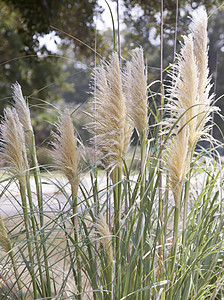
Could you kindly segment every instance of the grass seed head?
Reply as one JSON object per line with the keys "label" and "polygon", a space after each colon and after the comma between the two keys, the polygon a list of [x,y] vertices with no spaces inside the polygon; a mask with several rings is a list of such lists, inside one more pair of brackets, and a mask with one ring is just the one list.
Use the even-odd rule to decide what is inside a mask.
{"label": "grass seed head", "polygon": [[179,208],[182,186],[183,182],[189,170],[190,163],[190,159],[189,155],[190,155],[188,147],[189,133],[189,128],[186,123],[186,117],[187,116],[183,115],[179,122],[178,131],[176,135],[173,139],[170,145],[168,152],[168,165],[170,180],[171,187],[174,195],[175,205]]}
{"label": "grass seed head", "polygon": [[[167,108],[170,113],[170,117],[167,121],[169,129],[180,119],[179,123],[174,131],[174,137],[171,143],[171,147],[168,151],[169,155],[168,163],[173,191],[174,191],[174,199],[178,199],[184,178],[190,167],[190,158],[198,141],[202,135],[206,134],[209,128],[207,123],[210,118],[210,113],[213,109],[211,103],[213,95],[210,95],[211,85],[209,76],[208,65],[207,32],[207,13],[200,7],[193,16],[190,35],[183,37],[184,41],[180,53],[177,57],[177,64],[173,66],[173,73],[171,74],[172,82],[172,86],[170,90],[170,101]],[[182,131],[178,129],[183,128]]]}
{"label": "grass seed head", "polygon": [[59,169],[67,178],[70,182],[72,189],[74,195],[77,195],[78,188],[79,182],[79,175],[78,177],[79,169],[79,160],[80,158],[79,153],[77,150],[77,137],[74,133],[74,129],[72,121],[68,109],[60,116],[58,124],[56,124],[57,132],[52,133],[53,137],[53,141],[51,143],[53,149],[51,153],[54,160],[55,167]]}
{"label": "grass seed head", "polygon": [[212,100],[214,98],[214,94],[211,94],[211,90],[212,86],[211,82],[211,78],[209,75],[208,62],[207,29],[208,18],[205,9],[200,7],[194,11],[190,28],[192,33],[194,44],[194,53],[196,60],[199,81],[198,92],[198,114],[196,119],[197,133],[199,139],[201,135],[207,132],[209,128],[206,124],[207,124],[211,117],[211,112],[217,109],[213,106],[211,106]]}
{"label": "grass seed head", "polygon": [[101,242],[107,254],[108,260],[108,262],[112,264],[113,262],[113,256],[112,241],[111,234],[109,228],[109,227],[106,222],[105,218],[101,215],[98,219],[96,225],[95,223],[95,227],[101,238]]}
{"label": "grass seed head", "polygon": [[132,52],[131,61],[126,63],[126,70],[124,73],[124,88],[125,94],[127,99],[128,113],[133,123],[139,134],[140,138],[142,138],[143,131],[148,132],[148,98],[147,93],[148,95],[147,88],[147,71],[144,63],[143,48],[137,48]]}
{"label": "grass seed head", "polygon": [[32,147],[33,140],[33,130],[31,122],[30,113],[29,107],[28,107],[27,103],[26,103],[22,93],[21,87],[17,81],[16,83],[12,85],[13,92],[12,94],[14,102],[14,106],[16,110],[20,121],[24,129],[25,135],[26,143],[29,149],[33,148]]}
{"label": "grass seed head", "polygon": [[1,154],[2,158],[8,165],[8,169],[10,173],[17,176],[21,184],[25,185],[25,176],[24,172],[28,169],[28,164],[25,146],[25,140],[24,131],[21,123],[20,123],[18,115],[15,109],[7,108],[4,111],[4,119],[1,123],[1,131],[2,137],[0,145],[2,147]]}
{"label": "grass seed head", "polygon": [[172,78],[174,83],[170,90],[170,95],[178,101],[172,101],[170,109],[172,118],[174,111],[176,115],[175,118],[171,119],[171,124],[177,120],[181,115],[185,111],[186,122],[188,122],[189,132],[189,141],[190,145],[194,145],[197,134],[196,122],[196,118],[198,111],[198,90],[199,82],[197,66],[196,61],[194,54],[194,50],[193,39],[192,35],[184,37],[184,42],[182,46],[180,55],[176,57],[178,57],[177,65],[174,65],[174,73],[172,74]]}
{"label": "grass seed head", "polygon": [[10,240],[8,236],[7,231],[4,225],[4,223],[0,215],[0,245],[2,248],[6,253],[10,251],[11,249],[11,245]]}
{"label": "grass seed head", "polygon": [[112,169],[116,166],[121,166],[125,150],[127,146],[127,137],[130,136],[130,132],[126,125],[126,112],[125,99],[123,94],[121,77],[121,73],[118,54],[114,53],[108,63],[103,63],[95,70],[94,79],[95,84],[94,87],[94,105],[93,116],[96,121],[89,124],[88,128],[94,135],[92,141],[96,148],[101,154],[105,163],[106,168]]}

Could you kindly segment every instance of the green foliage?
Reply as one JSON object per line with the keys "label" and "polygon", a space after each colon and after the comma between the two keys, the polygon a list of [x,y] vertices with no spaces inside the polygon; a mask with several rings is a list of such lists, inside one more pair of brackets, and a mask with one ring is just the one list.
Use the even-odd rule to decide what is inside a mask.
{"label": "green foliage", "polygon": [[[33,53],[33,48],[38,45],[38,36],[54,31],[51,25],[76,37],[82,37],[82,39],[87,44],[92,45],[92,37],[94,34],[94,19],[93,21],[94,12],[98,9],[96,8],[97,0],[87,1],[75,1],[68,0],[64,1],[56,0],[53,1],[49,0],[42,1],[36,0],[29,1],[19,0],[18,1],[12,0],[7,1],[1,0],[1,2],[5,3],[11,7],[19,13],[22,24],[19,29],[18,33],[25,46],[28,47],[27,51]],[[81,48],[83,52],[87,50],[82,44],[78,44],[76,48]],[[65,38],[64,34],[60,35]]]}
{"label": "green foliage", "polygon": [[[29,166],[18,174],[9,175],[5,172],[0,178],[1,211],[12,247],[10,252],[0,250],[0,294],[11,299],[80,299],[108,300],[117,299],[142,300],[146,299],[177,300],[222,299],[224,292],[223,284],[224,280],[223,238],[224,234],[223,203],[224,182],[223,177],[223,166],[220,162],[221,158],[215,146],[208,149],[201,148],[194,153],[188,174],[182,186],[182,199],[179,207],[175,206],[170,180],[170,174],[167,168],[169,156],[162,155],[170,142],[171,137],[176,135],[175,128],[180,118],[164,134],[161,123],[167,112],[160,109],[157,104],[158,94],[152,91],[153,84],[148,85],[150,105],[149,111],[153,125],[149,127],[149,140],[143,130],[141,140],[132,148],[119,166],[112,171],[97,167],[105,157],[98,157],[96,149],[84,147],[79,137],[81,158],[84,162],[73,179],[69,180],[46,169],[46,173],[40,173],[40,163],[48,163],[45,156],[36,149],[35,141],[41,136],[34,137],[32,130],[25,133],[32,136],[32,145],[28,144],[22,150],[22,159],[28,154]],[[45,118],[50,126],[56,119],[54,106],[51,114],[48,112],[33,119],[37,129]],[[86,124],[86,114],[80,112],[79,107],[74,107],[71,115],[77,124]],[[84,73],[90,74],[86,69],[77,68],[74,74],[80,81]],[[78,195],[71,184],[80,179]],[[3,153],[8,141],[3,140],[0,149]],[[13,214],[8,213],[8,207],[14,207]],[[81,88],[74,84],[70,91]],[[40,101],[40,105],[48,105],[48,102]],[[102,215],[106,221],[100,225]],[[188,204],[184,212],[184,202]],[[17,156],[13,153],[11,160]],[[63,103],[60,110],[64,111]],[[48,154],[49,149],[43,151]]]}
{"label": "green foliage", "polygon": [[0,108],[1,114],[11,94],[11,84],[19,81],[23,86],[25,95],[33,99],[31,104],[40,104],[42,99],[49,101],[60,99],[55,91],[55,86],[59,87],[63,87],[65,79],[66,73],[62,71],[62,65],[60,60],[56,57],[48,58],[49,53],[45,48],[38,52],[37,48],[32,48],[33,50],[29,52],[26,47],[22,38],[18,33],[22,25],[19,16],[20,12],[11,10],[10,7],[2,3],[0,18],[1,27],[0,31],[1,45],[5,45],[1,49],[1,62],[0,66],[1,70],[0,80],[1,82],[0,87],[1,97]]}

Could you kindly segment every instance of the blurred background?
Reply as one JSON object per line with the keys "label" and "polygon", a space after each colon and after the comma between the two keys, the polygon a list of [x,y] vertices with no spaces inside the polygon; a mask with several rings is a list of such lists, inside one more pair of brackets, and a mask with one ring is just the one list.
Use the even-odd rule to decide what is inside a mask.
{"label": "blurred background", "polygon": [[[11,100],[11,85],[18,81],[22,87],[23,93],[30,105],[33,123],[39,148],[39,157],[43,156],[44,162],[44,148],[49,141],[49,134],[53,124],[57,119],[57,110],[62,110],[67,106],[71,106],[74,111],[73,115],[76,128],[84,142],[88,141],[88,133],[83,127],[86,123],[86,111],[88,111],[88,100],[91,96],[91,75],[95,63],[108,58],[114,49],[111,10],[113,15],[115,28],[117,32],[117,1],[91,0],[0,0],[0,115]],[[183,34],[187,34],[190,14],[192,10],[202,5],[206,8],[209,16],[208,32],[209,40],[209,62],[214,91],[217,100],[224,92],[224,1],[212,0],[197,1],[189,0],[170,0],[163,3],[163,55],[162,59],[163,79],[167,78],[166,68],[174,61],[175,45],[178,51]],[[160,79],[161,56],[160,49],[161,1],[155,0],[119,0],[121,48],[122,57],[127,59],[129,50],[141,45],[143,47],[148,68],[148,83]],[[214,129],[214,135],[217,139],[222,140],[223,124],[221,117],[216,116],[215,121],[217,125]],[[222,97],[216,104],[224,114],[224,102]],[[152,88],[155,93],[160,90],[160,83],[152,84]],[[117,34],[115,42],[117,45]],[[154,123],[151,117],[150,122]]]}

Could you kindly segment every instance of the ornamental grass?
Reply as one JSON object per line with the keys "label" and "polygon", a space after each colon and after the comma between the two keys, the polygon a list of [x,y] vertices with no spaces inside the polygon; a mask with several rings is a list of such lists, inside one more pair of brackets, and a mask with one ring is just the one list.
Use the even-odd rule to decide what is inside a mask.
{"label": "ornamental grass", "polygon": [[[184,36],[176,62],[169,68],[170,81],[167,88],[163,83],[165,106],[157,107],[158,94],[151,90],[153,83],[147,83],[147,68],[142,47],[135,49],[125,61],[115,51],[107,61],[101,61],[93,71],[92,86],[92,109],[86,126],[92,135],[90,142],[92,155],[88,165],[82,163],[85,150],[80,137],[73,125],[74,114],[67,109],[60,113],[48,146],[48,153],[52,160],[45,172],[41,172],[36,153],[35,136],[30,117],[29,99],[24,99],[19,83],[13,84],[13,106],[5,109],[1,124],[1,141],[0,150],[5,170],[1,178],[0,255],[0,295],[5,299],[59,299],[130,300],[159,299],[174,300],[220,299],[224,298],[223,247],[224,226],[223,215],[223,166],[217,149],[224,146],[209,135],[211,125],[211,113],[218,111],[213,105],[212,82],[208,67],[207,24],[208,19],[205,10],[199,8],[193,13],[189,34]],[[14,215],[8,215],[4,209],[7,203],[14,208]],[[154,115],[155,124],[149,125],[150,114]],[[207,139],[209,146],[204,147],[198,142]],[[137,133],[137,140],[132,144],[133,132]]]}

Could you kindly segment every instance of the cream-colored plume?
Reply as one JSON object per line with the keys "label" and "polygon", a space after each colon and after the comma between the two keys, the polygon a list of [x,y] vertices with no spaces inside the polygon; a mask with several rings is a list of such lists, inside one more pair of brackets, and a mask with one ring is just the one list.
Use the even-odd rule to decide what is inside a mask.
{"label": "cream-colored plume", "polygon": [[1,123],[1,131],[2,137],[0,145],[2,147],[1,154],[2,158],[8,165],[8,169],[10,173],[14,175],[18,175],[18,179],[21,184],[25,185],[25,176],[24,172],[28,169],[28,164],[25,147],[25,140],[24,131],[19,119],[18,115],[15,109],[6,108],[4,111],[4,119]]}
{"label": "cream-colored plume", "polygon": [[207,14],[204,8],[200,7],[193,13],[192,23],[190,28],[192,33],[194,45],[194,53],[196,60],[198,72],[199,85],[198,88],[198,114],[196,119],[196,123],[197,133],[196,139],[200,137],[204,132],[208,131],[209,127],[205,127],[206,123],[210,120],[211,112],[216,109],[214,106],[212,108],[211,105],[212,99],[214,98],[214,94],[210,94],[211,88],[212,86],[211,81],[211,77],[209,77],[208,60],[208,54],[207,39],[208,41],[207,32],[207,27],[208,19]]}
{"label": "cream-colored plume", "polygon": [[[210,106],[213,95],[209,95],[211,87],[208,68],[207,37],[206,28],[207,30],[207,15],[204,10],[200,9],[193,16],[191,31],[191,35],[183,37],[184,41],[180,54],[177,58],[177,64],[173,66],[172,81],[172,86],[170,90],[171,101],[166,107],[170,112],[170,117],[167,122],[169,128],[176,123],[178,123],[170,149],[168,149],[168,163],[171,179],[170,179],[174,194],[175,199],[177,199],[177,194],[180,196],[179,188],[181,188],[184,179],[190,167],[190,157],[193,152],[197,142],[201,136],[207,132],[208,128],[206,124],[209,119],[209,113],[214,109]],[[176,205],[179,203],[175,200]],[[179,128],[183,128],[180,132]]]}
{"label": "cream-colored plume", "polygon": [[62,114],[60,116],[58,124],[56,124],[57,132],[53,132],[53,140],[50,144],[54,147],[51,153],[54,160],[55,166],[57,168],[65,175],[70,182],[72,189],[73,194],[77,196],[78,187],[79,183],[79,175],[78,177],[79,169],[79,161],[80,157],[77,148],[77,137],[74,133],[74,129],[72,121],[68,110],[64,110],[66,111]]}
{"label": "cream-colored plume", "polygon": [[4,223],[0,215],[0,247],[2,247],[2,248],[6,253],[10,251],[11,249],[11,245],[10,240],[8,236],[7,231],[4,225]]}
{"label": "cream-colored plume", "polygon": [[133,123],[139,134],[140,138],[142,138],[143,130],[147,136],[148,128],[148,112],[147,79],[147,70],[144,64],[143,48],[136,48],[132,54],[132,58],[130,62],[128,61],[126,65],[126,70],[124,73],[124,89],[128,107],[128,113]]}
{"label": "cream-colored plume", "polygon": [[180,203],[180,199],[182,187],[185,177],[189,170],[190,164],[190,158],[188,148],[189,132],[189,128],[186,124],[186,117],[187,116],[183,115],[178,124],[178,131],[176,135],[173,139],[171,143],[170,148],[167,159],[168,163],[169,172],[170,180],[171,187],[174,195],[175,205],[178,207]]}
{"label": "cream-colored plume", "polygon": [[113,254],[112,243],[112,239],[110,231],[105,219],[102,215],[98,218],[96,225],[95,223],[95,227],[101,238],[101,240],[100,240],[107,254],[108,260],[108,262],[112,264],[113,262]]}
{"label": "cream-colored plume", "polygon": [[173,80],[174,84],[170,91],[171,96],[177,99],[177,101],[173,101],[170,108],[173,117],[174,112],[175,116],[171,122],[175,121],[180,117],[182,113],[186,111],[185,115],[186,117],[186,122],[188,122],[189,132],[189,139],[190,147],[193,147],[197,134],[196,122],[196,118],[198,113],[198,92],[199,82],[197,65],[195,56],[194,55],[194,48],[192,35],[184,37],[184,43],[182,46],[181,52],[178,58],[177,64],[174,67]]}
{"label": "cream-colored plume", "polygon": [[16,110],[19,117],[19,119],[24,129],[25,135],[26,143],[29,149],[33,148],[32,147],[33,140],[33,129],[31,124],[30,111],[28,106],[27,103],[26,103],[22,93],[21,87],[17,81],[16,83],[12,85],[13,92],[12,94],[14,101],[14,106]]}
{"label": "cream-colored plume", "polygon": [[170,92],[172,98],[175,98],[179,101],[174,101],[174,106],[171,105],[171,110],[177,112],[177,119],[180,115],[178,109],[182,110],[182,109],[186,110],[186,120],[189,124],[189,146],[192,150],[201,136],[206,133],[208,128],[205,126],[210,117],[210,112],[215,109],[211,105],[213,95],[209,95],[212,86],[210,82],[208,66],[207,32],[207,13],[200,7],[194,14],[192,19],[191,32],[190,36],[184,36],[184,43],[182,46],[181,52],[178,58],[177,65],[174,65],[174,72],[172,77],[174,84]]}
{"label": "cream-colored plume", "polygon": [[110,62],[106,64],[101,64],[95,71],[95,82],[94,91],[95,111],[92,112],[96,120],[87,127],[94,135],[92,141],[95,145],[96,149],[100,152],[107,168],[111,169],[117,166],[121,166],[122,162],[128,143],[127,141],[131,134],[129,128],[127,128],[127,118],[125,102],[122,88],[121,73],[118,55],[117,53],[113,53]]}

